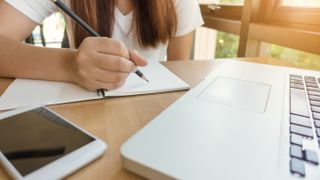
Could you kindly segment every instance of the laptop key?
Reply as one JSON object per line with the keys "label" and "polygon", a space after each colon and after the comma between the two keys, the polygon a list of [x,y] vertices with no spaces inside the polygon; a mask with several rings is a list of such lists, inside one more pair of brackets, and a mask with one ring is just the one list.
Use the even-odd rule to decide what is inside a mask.
{"label": "laptop key", "polygon": [[320,120],[315,120],[314,122],[316,127],[319,128],[320,128]]}
{"label": "laptop key", "polygon": [[303,137],[299,135],[295,134],[291,134],[290,139],[291,144],[297,145],[302,147],[303,143]]}
{"label": "laptop key", "polygon": [[320,113],[320,107],[312,106],[311,107],[312,112],[316,112]]}
{"label": "laptop key", "polygon": [[320,92],[320,88],[316,88],[308,87],[307,90],[309,91]]}
{"label": "laptop key", "polygon": [[290,162],[290,167],[291,173],[300,175],[300,176],[304,177],[305,175],[305,168],[304,161],[300,160],[301,159],[292,158]]}
{"label": "laptop key", "polygon": [[313,114],[313,118],[317,120],[320,120],[320,113],[318,113],[314,112]]}
{"label": "laptop key", "polygon": [[304,85],[303,80],[300,80],[290,79],[290,83],[298,84],[303,85]]}
{"label": "laptop key", "polygon": [[295,125],[290,125],[290,132],[293,133],[303,136],[307,137],[308,138],[313,138],[313,133],[311,128],[304,127]]}
{"label": "laptop key", "polygon": [[320,128],[317,128],[316,131],[318,138],[320,138]]}
{"label": "laptop key", "polygon": [[309,96],[309,100],[314,101],[318,101],[319,102],[320,101],[320,97],[311,95]]}
{"label": "laptop key", "polygon": [[290,86],[290,88],[298,89],[305,90],[305,89],[304,85],[297,84],[291,83]]}
{"label": "laptop key", "polygon": [[309,111],[307,99],[305,92],[305,91],[297,89],[292,89],[291,87],[290,92],[290,110],[291,114],[301,115],[302,116],[309,117]]}
{"label": "laptop key", "polygon": [[297,79],[301,79],[302,81],[303,77],[300,75],[294,74],[290,74],[290,79],[294,78]]}
{"label": "laptop key", "polygon": [[318,85],[316,84],[310,83],[306,83],[306,85],[307,87],[318,88]]}
{"label": "laptop key", "polygon": [[305,82],[309,83],[313,83],[316,84],[316,78],[315,77],[307,76],[303,79],[305,79]]}
{"label": "laptop key", "polygon": [[290,115],[290,123],[293,124],[294,124],[307,127],[311,128],[312,126],[310,119],[311,118],[307,118],[302,116],[292,115]]}
{"label": "laptop key", "polygon": [[305,155],[305,159],[306,161],[311,163],[314,164],[318,165],[319,163],[317,153],[313,151],[309,150],[306,150],[304,151]]}
{"label": "laptop key", "polygon": [[302,78],[290,77],[290,81],[294,80],[303,81],[303,79]]}
{"label": "laptop key", "polygon": [[290,78],[293,78],[291,77],[296,78],[302,79],[304,78],[300,75],[296,74],[290,74]]}
{"label": "laptop key", "polygon": [[310,95],[316,96],[320,96],[320,92],[310,91],[307,93]]}
{"label": "laptop key", "polygon": [[303,154],[302,147],[300,146],[295,145],[291,145],[290,148],[290,156],[296,158],[303,159]]}
{"label": "laptop key", "polygon": [[314,101],[310,101],[311,106],[315,106],[320,107],[320,102]]}

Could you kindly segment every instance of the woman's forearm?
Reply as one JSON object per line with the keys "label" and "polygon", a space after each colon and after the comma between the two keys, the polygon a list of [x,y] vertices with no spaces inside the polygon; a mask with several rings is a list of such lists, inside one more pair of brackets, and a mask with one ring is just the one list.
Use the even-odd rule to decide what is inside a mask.
{"label": "woman's forearm", "polygon": [[135,52],[130,53],[124,45],[119,41],[112,39],[103,37],[89,38],[84,39],[78,50],[66,49],[62,49],[44,48],[27,45],[16,40],[9,39],[0,35],[0,77],[25,78],[58,81],[63,81],[75,83],[89,90],[94,91],[98,89],[106,89],[110,90],[118,88],[123,85],[129,74],[135,70],[136,66],[146,66],[147,62],[146,60]]}
{"label": "woman's forearm", "polygon": [[71,49],[61,49],[47,48],[37,47],[25,44],[15,40],[0,36],[0,76],[3,77],[19,78],[42,79],[47,80],[60,81],[73,82],[74,80],[72,72],[74,68],[72,64],[76,51]]}

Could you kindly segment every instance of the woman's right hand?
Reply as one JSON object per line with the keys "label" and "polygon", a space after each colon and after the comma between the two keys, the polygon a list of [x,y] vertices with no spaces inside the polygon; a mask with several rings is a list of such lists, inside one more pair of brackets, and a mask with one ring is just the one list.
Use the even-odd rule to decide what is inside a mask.
{"label": "woman's right hand", "polygon": [[137,66],[147,66],[147,60],[142,57],[135,51],[129,51],[122,42],[113,39],[102,37],[89,37],[84,39],[82,43],[76,53],[73,64],[73,78],[72,78],[74,82],[91,91],[94,91],[98,89],[106,89],[110,90],[118,88],[122,86],[125,82],[129,74],[135,70]]}

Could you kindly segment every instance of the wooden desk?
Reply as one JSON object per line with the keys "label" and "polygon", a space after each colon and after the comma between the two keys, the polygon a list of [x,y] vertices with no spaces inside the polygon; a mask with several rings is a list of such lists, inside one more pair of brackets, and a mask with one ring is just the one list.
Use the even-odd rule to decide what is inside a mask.
{"label": "wooden desk", "polygon": [[[89,101],[62,105],[50,106],[54,111],[59,113],[64,117],[90,132],[105,141],[109,147],[104,156],[95,161],[82,169],[71,175],[68,179],[113,179],[117,180],[122,179],[144,179],[122,168],[121,164],[120,149],[121,145],[130,137],[149,122],[171,104],[185,93],[185,91],[167,93],[130,97],[112,98],[104,100]],[[196,85],[210,72],[217,66],[211,61],[178,61],[176,62],[165,62],[164,65],[182,79],[192,86]],[[242,60],[269,64],[289,66],[290,65],[281,63],[281,61],[268,58],[247,58]],[[0,79],[0,93],[1,95],[12,81],[12,79]],[[0,166],[0,179],[9,179],[9,177]]]}

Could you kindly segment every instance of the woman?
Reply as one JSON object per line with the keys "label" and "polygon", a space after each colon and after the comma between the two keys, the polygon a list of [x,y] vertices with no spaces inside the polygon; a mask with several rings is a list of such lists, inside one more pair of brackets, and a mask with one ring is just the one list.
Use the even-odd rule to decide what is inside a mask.
{"label": "woman", "polygon": [[203,23],[197,0],[71,0],[66,3],[82,18],[101,34],[105,38],[92,38],[67,18],[67,27],[72,49],[58,49],[34,47],[21,43],[43,19],[58,9],[48,0],[5,0],[0,3],[0,76],[73,82],[78,84],[89,90],[118,88],[124,83],[129,73],[135,69],[135,65],[144,67],[147,63],[146,57],[149,61],[188,59],[193,38],[193,31]]}

